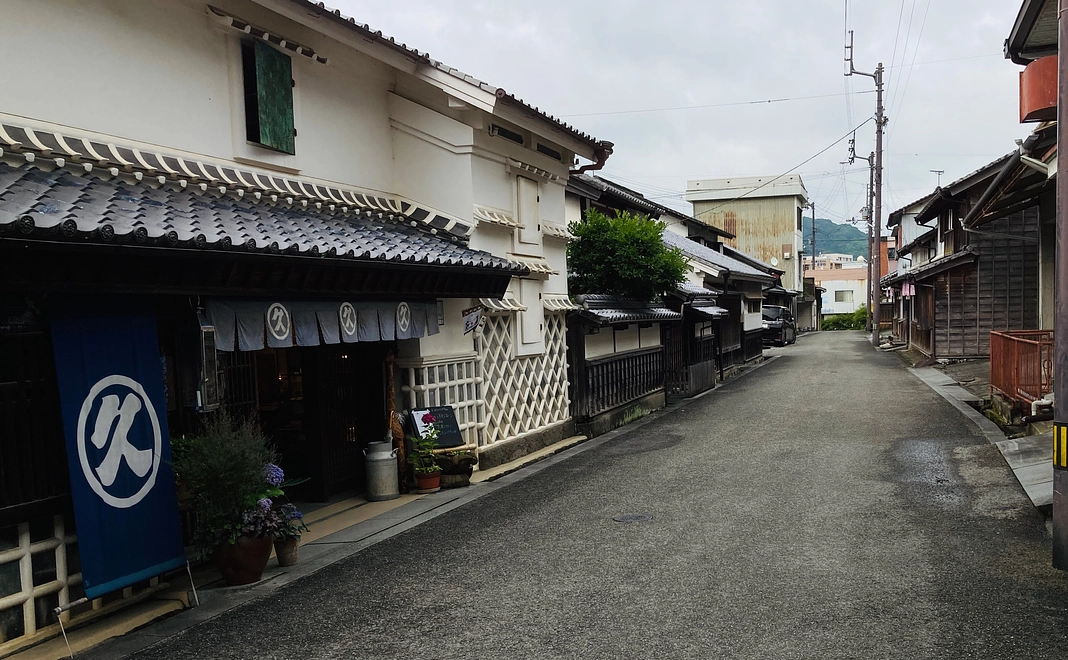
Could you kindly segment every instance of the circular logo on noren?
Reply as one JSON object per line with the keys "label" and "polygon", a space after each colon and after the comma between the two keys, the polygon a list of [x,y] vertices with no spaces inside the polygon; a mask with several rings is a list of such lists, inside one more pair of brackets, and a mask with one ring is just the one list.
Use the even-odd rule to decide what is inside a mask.
{"label": "circular logo on noren", "polygon": [[357,315],[352,303],[344,302],[339,309],[339,315],[342,328],[347,335],[351,336],[356,332],[357,326]]}
{"label": "circular logo on noren", "polygon": [[407,332],[410,326],[411,320],[411,311],[409,305],[405,302],[401,302],[398,306],[396,314],[397,327],[400,332]]}
{"label": "circular logo on noren", "polygon": [[280,340],[285,340],[289,337],[291,328],[291,317],[289,312],[283,304],[275,302],[269,307],[267,313],[267,320],[268,330],[275,339]]}
{"label": "circular logo on noren", "polygon": [[101,379],[91,387],[81,407],[77,424],[77,446],[80,465],[88,485],[104,502],[115,508],[129,508],[141,501],[155,486],[162,450],[162,437],[158,417],[153,405],[140,383],[124,375],[112,375]]}

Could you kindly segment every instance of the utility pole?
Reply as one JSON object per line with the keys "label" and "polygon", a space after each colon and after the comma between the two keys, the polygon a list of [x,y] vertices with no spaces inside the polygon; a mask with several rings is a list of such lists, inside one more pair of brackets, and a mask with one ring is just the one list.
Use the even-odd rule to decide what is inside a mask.
{"label": "utility pole", "polygon": [[[871,153],[868,157],[861,158],[869,164],[869,180],[866,190],[866,205],[861,211],[867,237],[867,262],[866,323],[865,328],[867,332],[872,332],[874,311],[872,306],[873,296],[873,291],[879,291],[873,284],[873,266],[872,262],[873,256],[876,252],[873,248],[872,214],[875,165],[875,154]],[[849,155],[846,162],[851,165],[857,158],[855,150],[855,137],[849,141]]]}
{"label": "utility pole", "polygon": [[[815,294],[815,281],[816,259],[816,219],[815,202],[811,200],[810,207],[812,216],[811,239],[811,249],[812,253],[811,262],[812,277],[814,281],[814,296]],[[819,331],[819,320],[817,316],[817,308],[814,300],[812,303],[811,311],[813,319],[813,331]],[[802,278],[802,291],[804,288],[804,278]]]}
{"label": "utility pole", "polygon": [[[1056,183],[1056,196],[1055,309],[1054,336],[1060,340],[1054,342],[1054,385],[1053,490],[1052,513],[1053,538],[1052,566],[1061,570],[1068,570],[1068,351],[1064,342],[1068,334],[1068,158],[1059,159]],[[1059,82],[1058,87],[1057,122],[1058,151],[1068,148],[1068,46],[1058,49]],[[1063,14],[1068,8],[1068,1],[1060,0],[1058,16],[1059,36],[1060,43],[1068,45],[1068,21]]]}
{"label": "utility pole", "polygon": [[881,231],[883,130],[887,121],[884,115],[883,96],[883,63],[879,63],[874,73],[866,73],[855,70],[853,62],[853,32],[849,30],[849,43],[846,47],[847,54],[846,60],[849,64],[849,72],[844,75],[850,76],[855,74],[873,78],[877,91],[876,114],[876,149],[874,155],[874,200],[872,216],[874,220],[873,235],[873,275],[872,284],[875,291],[872,309],[872,322],[873,326],[872,339],[873,346],[878,347],[880,343],[880,317],[881,287],[879,283],[881,276]]}

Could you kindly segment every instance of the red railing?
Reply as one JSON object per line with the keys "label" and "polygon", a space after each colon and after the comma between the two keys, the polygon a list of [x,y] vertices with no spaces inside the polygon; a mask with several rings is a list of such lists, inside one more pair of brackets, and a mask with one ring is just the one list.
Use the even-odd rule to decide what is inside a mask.
{"label": "red railing", "polygon": [[992,389],[1021,406],[1041,398],[1052,391],[1054,330],[1034,330],[1030,331],[991,331],[990,336],[990,384]]}

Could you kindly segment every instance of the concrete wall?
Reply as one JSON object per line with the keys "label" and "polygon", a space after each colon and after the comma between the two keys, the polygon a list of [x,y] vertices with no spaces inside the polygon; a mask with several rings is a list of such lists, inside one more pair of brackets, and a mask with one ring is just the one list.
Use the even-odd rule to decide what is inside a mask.
{"label": "concrete wall", "polygon": [[[850,279],[826,280],[819,284],[827,290],[822,294],[822,315],[853,313],[857,309],[866,305],[867,296],[866,277],[866,272],[863,279]],[[852,302],[836,302],[836,292],[850,292],[852,296]],[[836,271],[842,274],[849,271]]]}

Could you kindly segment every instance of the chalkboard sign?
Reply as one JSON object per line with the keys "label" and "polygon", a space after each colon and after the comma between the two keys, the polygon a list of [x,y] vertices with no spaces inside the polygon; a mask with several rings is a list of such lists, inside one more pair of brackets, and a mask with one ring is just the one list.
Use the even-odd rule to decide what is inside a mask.
{"label": "chalkboard sign", "polygon": [[465,445],[453,408],[449,406],[438,406],[426,408],[411,410],[410,414],[414,433],[421,436],[425,433],[427,425],[422,422],[423,415],[430,413],[435,419],[434,424],[439,431],[439,435],[436,441],[439,447],[453,447]]}

